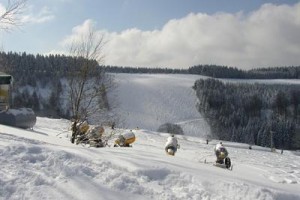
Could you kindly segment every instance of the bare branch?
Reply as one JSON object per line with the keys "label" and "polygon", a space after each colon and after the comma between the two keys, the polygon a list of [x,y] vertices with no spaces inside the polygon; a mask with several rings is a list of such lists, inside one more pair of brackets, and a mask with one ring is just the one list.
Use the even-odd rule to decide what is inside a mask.
{"label": "bare branch", "polygon": [[13,27],[20,26],[21,24],[20,19],[18,18],[22,13],[27,1],[28,0],[8,0],[8,4],[4,12],[0,14],[0,29],[8,31],[12,29]]}
{"label": "bare branch", "polygon": [[[108,109],[107,106],[103,106],[107,100],[106,96],[107,92],[107,89],[112,87],[109,85],[112,81],[107,81],[106,75],[101,67],[98,63],[103,63],[104,57],[103,53],[104,39],[103,34],[99,34],[90,28],[88,34],[81,36],[81,38],[73,41],[70,47],[70,54],[76,58],[76,62],[72,68],[70,68],[68,79],[70,90],[69,88],[70,101],[72,112],[73,117],[76,122],[92,118],[93,119],[97,118],[103,111]],[[76,136],[76,132],[72,135],[73,141]],[[99,115],[96,117],[94,116]]]}

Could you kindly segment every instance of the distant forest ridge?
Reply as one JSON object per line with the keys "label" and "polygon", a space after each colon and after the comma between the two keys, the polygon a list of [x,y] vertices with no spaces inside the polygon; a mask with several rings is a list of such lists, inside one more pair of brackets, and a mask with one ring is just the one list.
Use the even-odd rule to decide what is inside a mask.
{"label": "distant forest ridge", "polygon": [[[235,68],[225,66],[209,65],[200,65],[191,67],[187,69],[151,68],[141,68],[106,66],[98,66],[95,60],[87,60],[83,58],[73,57],[61,55],[33,55],[24,53],[0,52],[0,71],[5,73],[10,74],[14,77],[14,83],[12,89],[11,108],[25,107],[32,108],[38,116],[64,118],[71,119],[70,105],[67,97],[65,80],[68,76],[70,72],[80,71],[82,65],[90,62],[105,74],[105,72],[116,73],[162,73],[185,74],[196,74],[213,77],[212,79],[202,80],[196,81],[193,87],[199,100],[198,110],[207,120],[211,128],[214,137],[225,140],[248,143],[263,146],[272,146],[285,149],[300,149],[300,90],[299,85],[283,85],[243,84],[234,84],[224,83],[213,78],[244,78],[248,79],[252,78],[267,79],[300,79],[300,66],[280,67],[256,69],[245,71]],[[99,100],[103,104],[107,111],[109,111],[109,103],[105,95]],[[93,78],[92,74],[89,78]]]}
{"label": "distant forest ridge", "polygon": [[191,74],[202,75],[211,77],[216,78],[226,78],[249,79],[300,79],[300,66],[275,67],[264,68],[260,68],[248,70],[243,70],[233,67],[213,65],[199,65],[191,67],[187,69],[181,69],[159,68],[147,68],[137,67],[135,68],[131,67],[109,66],[104,66],[106,72],[117,73],[158,73],[179,74]]}
{"label": "distant forest ridge", "polygon": [[[214,65],[198,65],[190,67],[187,69],[156,68],[152,68],[123,66],[116,66],[104,65],[99,67],[107,72],[114,73],[157,73],[180,74],[194,74],[207,76],[215,78],[227,78],[250,79],[300,79],[300,66],[286,66],[278,67],[260,68],[248,70],[243,70],[233,67]],[[35,55],[23,53],[7,52],[0,52],[0,68],[5,69],[4,71],[8,72],[22,69],[26,74],[25,69],[27,69],[31,73],[48,74],[50,73],[58,76],[64,75],[71,67],[73,71],[79,58],[62,55],[40,55],[42,54]]]}

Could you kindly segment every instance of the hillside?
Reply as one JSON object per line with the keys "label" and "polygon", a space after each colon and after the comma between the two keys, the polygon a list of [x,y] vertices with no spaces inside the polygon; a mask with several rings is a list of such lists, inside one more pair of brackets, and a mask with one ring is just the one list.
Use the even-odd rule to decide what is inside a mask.
{"label": "hillside", "polygon": [[[196,80],[200,79],[207,79],[208,77],[198,75],[180,74],[137,74],[113,73],[113,75],[117,84],[117,89],[112,96],[117,99],[117,103],[118,109],[115,111],[120,115],[122,123],[120,127],[133,128],[137,127],[154,131],[156,131],[160,125],[169,122],[181,125],[186,135],[204,137],[211,134],[211,131],[205,119],[197,110],[196,105],[198,100],[195,92],[192,88]],[[257,83],[270,85],[279,84],[285,85],[290,84],[300,85],[300,80],[294,79],[238,79],[218,79],[226,83],[247,83],[252,84]]]}
{"label": "hillside", "polygon": [[202,76],[194,75],[151,74],[113,74],[117,84],[117,88],[116,93],[112,96],[117,97],[119,107],[116,111],[121,117],[123,123],[122,127],[133,128],[137,127],[154,131],[156,131],[160,125],[169,122],[181,125],[186,135],[191,135],[203,137],[210,134],[210,130],[205,120],[196,109],[197,98],[193,89],[194,82]]}
{"label": "hillside", "polygon": [[[89,148],[88,146],[74,145],[69,142],[70,133],[68,129],[70,122],[66,120],[58,120],[43,118],[39,118],[33,132],[0,125],[0,160],[1,164],[0,179],[0,199],[29,199],[33,200],[48,199],[133,199],[166,199],[173,200],[180,199],[233,200],[237,199],[280,200],[294,200],[299,199],[300,182],[299,157],[294,152],[286,151],[282,154],[278,153],[272,153],[267,149],[254,146],[251,151],[245,144],[223,142],[228,149],[233,165],[233,171],[216,167],[212,165],[215,159],[213,152],[213,146],[219,141],[212,141],[207,145],[204,140],[191,136],[180,136],[179,141],[181,147],[175,157],[165,155],[163,147],[168,134],[154,132],[143,129],[134,131],[137,139],[132,148],[117,148],[112,147],[100,148]],[[111,130],[107,128],[105,132],[110,134]],[[113,144],[113,140],[109,140],[109,144]],[[123,131],[117,129],[118,133]]]}

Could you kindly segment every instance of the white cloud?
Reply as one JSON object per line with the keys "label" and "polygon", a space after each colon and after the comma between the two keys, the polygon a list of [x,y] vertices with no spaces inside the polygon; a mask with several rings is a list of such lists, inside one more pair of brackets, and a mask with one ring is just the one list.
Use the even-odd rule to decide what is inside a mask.
{"label": "white cloud", "polygon": [[31,14],[23,15],[21,20],[25,25],[25,23],[38,24],[47,22],[52,20],[56,17],[54,15],[48,7],[44,7],[36,14],[32,14],[35,12],[31,11]]}
{"label": "white cloud", "polygon": [[[96,22],[90,19],[83,21],[83,24],[77,26],[72,29],[72,31],[71,35],[66,36],[64,40],[59,43],[61,44],[59,44],[62,48],[63,49],[57,51],[57,50],[52,51],[49,53],[56,52],[65,52],[65,55],[86,56],[91,56],[93,60],[94,59],[95,59],[102,64],[103,64],[103,60],[104,54],[95,54],[90,50],[93,49],[98,49],[100,50],[104,45],[106,41],[102,38],[104,38],[105,31],[97,31],[95,28]],[[83,53],[85,53],[88,55],[83,55]]]}
{"label": "white cloud", "polygon": [[74,41],[79,41],[83,38],[81,37],[87,36],[87,35],[91,29],[94,29],[96,22],[90,19],[83,21],[83,24],[76,26],[72,29],[72,34],[67,36],[66,37],[60,44],[62,46],[67,46],[71,45]]}
{"label": "white cloud", "polygon": [[[114,32],[99,31],[105,34],[108,41],[104,49],[106,55],[105,64],[110,65],[128,66],[185,68],[195,65],[202,64],[213,64],[233,66],[243,68],[296,65],[300,65],[300,3],[291,6],[283,5],[265,4],[258,10],[246,15],[242,13],[231,14],[229,13],[218,13],[211,15],[200,13],[192,13],[181,19],[174,19],[169,21],[161,30],[143,31],[136,28],[128,29],[118,33]],[[62,43],[65,44],[82,34],[96,23],[91,20],[87,20],[81,25],[73,28],[71,35],[66,38]]]}
{"label": "white cloud", "polygon": [[[25,7],[20,7],[21,9],[17,14],[15,13],[10,17],[12,17],[17,21],[21,24],[29,24],[27,23],[33,24],[37,24],[47,22],[53,20],[55,17],[51,11],[48,7],[44,7],[39,10],[38,12],[34,10],[34,7],[32,6],[26,6],[26,4],[25,3]],[[0,15],[6,11],[6,6],[0,3]]]}
{"label": "white cloud", "polygon": [[21,11],[22,13],[22,6],[19,6],[20,9],[15,9],[14,12],[11,11],[7,13],[7,6],[0,3],[0,30],[9,30],[14,28],[14,26],[19,24],[19,20],[18,18],[20,14]]}
{"label": "white cloud", "polygon": [[3,6],[0,2],[0,14],[1,16],[3,12],[4,14],[5,10],[4,4]]}

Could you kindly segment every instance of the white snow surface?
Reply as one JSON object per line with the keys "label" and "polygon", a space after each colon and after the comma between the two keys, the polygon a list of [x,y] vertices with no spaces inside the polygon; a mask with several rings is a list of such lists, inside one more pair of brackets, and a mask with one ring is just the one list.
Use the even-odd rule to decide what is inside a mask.
{"label": "white snow surface", "polygon": [[197,99],[195,92],[192,88],[196,80],[207,77],[197,75],[163,74],[113,74],[117,84],[117,88],[115,96],[117,96],[119,107],[116,112],[120,115],[124,123],[122,127],[135,128],[137,127],[149,130],[156,131],[160,125],[167,123],[172,123],[180,125],[183,129],[185,135],[200,136],[205,137],[206,135],[210,135],[210,129],[205,120],[196,109]]}
{"label": "white snow surface", "polygon": [[[206,77],[191,75],[156,75],[134,74],[115,74],[119,88],[118,92],[120,104],[119,112],[123,115],[127,126],[112,131],[109,127],[105,127],[105,134],[110,135],[112,132],[115,136],[108,140],[109,147],[100,148],[71,144],[70,139],[70,122],[63,119],[38,118],[33,130],[26,130],[0,125],[0,200],[11,200],[28,199],[32,200],[49,199],[70,199],[75,200],[88,199],[107,200],[122,199],[189,200],[254,200],[300,200],[300,165],[299,152],[285,151],[281,155],[280,150],[272,152],[267,148],[253,146],[251,151],[246,144],[222,141],[229,153],[233,166],[233,171],[214,166],[214,147],[219,141],[213,140],[206,144],[205,137],[210,131],[204,119],[196,110],[195,106],[197,101],[192,87],[195,80]],[[169,134],[155,132],[159,126],[166,122],[181,124],[186,135],[178,136],[179,148],[175,156],[169,156],[164,151],[164,145]],[[137,138],[132,147],[125,148],[113,147],[114,139],[120,134],[128,131],[132,129]],[[134,129],[137,125],[141,129]]]}
{"label": "white snow surface", "polygon": [[[219,141],[212,141],[208,144],[197,136],[177,136],[180,147],[175,156],[169,156],[164,151],[164,145],[169,134],[155,132],[142,129],[133,131],[137,137],[131,148],[112,147],[96,148],[80,145],[70,144],[69,121],[61,119],[38,118],[37,123],[33,130],[26,130],[0,125],[0,199],[6,200],[25,199],[35,200],[46,199],[95,199],[100,200],[121,199],[190,200],[202,199],[209,200],[235,200],[239,199],[254,200],[296,200],[300,199],[300,160],[298,155],[291,151],[277,152],[270,152],[270,149],[254,146],[251,151],[246,144],[222,142],[227,147],[233,166],[232,171],[212,165],[215,160],[213,148]],[[115,136],[119,134],[128,130],[116,129]],[[110,134],[112,130],[106,126],[105,133]],[[109,139],[108,144],[113,144],[113,139]]]}

